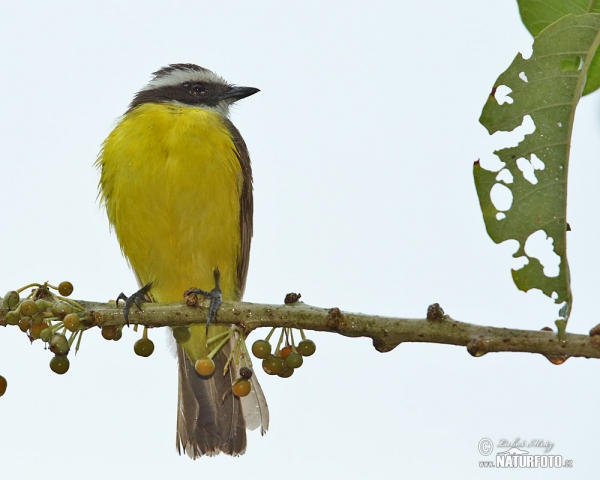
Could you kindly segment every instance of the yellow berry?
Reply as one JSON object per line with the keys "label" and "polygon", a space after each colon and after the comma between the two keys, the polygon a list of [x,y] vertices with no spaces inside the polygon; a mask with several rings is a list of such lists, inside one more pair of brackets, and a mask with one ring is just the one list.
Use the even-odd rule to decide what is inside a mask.
{"label": "yellow berry", "polygon": [[80,320],[78,316],[72,313],[70,313],[65,316],[63,320],[64,324],[68,331],[75,332],[79,329],[80,324]]}
{"label": "yellow berry", "polygon": [[245,379],[243,379],[238,381],[234,386],[233,384],[232,390],[235,395],[239,397],[244,397],[248,395],[250,393],[251,389],[251,385],[249,381]]}
{"label": "yellow berry", "polygon": [[19,319],[18,325],[21,331],[23,332],[27,332],[30,326],[31,318],[32,317],[24,316]]}
{"label": "yellow berry", "polygon": [[59,284],[58,289],[59,292],[61,296],[67,297],[72,294],[74,288],[71,282],[65,281],[64,281]]}
{"label": "yellow berry", "polygon": [[21,313],[25,316],[29,316],[30,317],[38,313],[38,308],[36,304],[33,300],[27,299],[22,302],[21,305],[20,309]]}
{"label": "yellow berry", "polygon": [[42,331],[48,328],[48,324],[47,323],[43,322],[39,324],[32,324],[30,328],[29,329],[29,335],[31,340],[39,339]]}
{"label": "yellow berry", "polygon": [[208,357],[203,357],[196,361],[195,366],[197,373],[203,376],[209,376],[213,373],[215,369],[215,365],[212,359]]}

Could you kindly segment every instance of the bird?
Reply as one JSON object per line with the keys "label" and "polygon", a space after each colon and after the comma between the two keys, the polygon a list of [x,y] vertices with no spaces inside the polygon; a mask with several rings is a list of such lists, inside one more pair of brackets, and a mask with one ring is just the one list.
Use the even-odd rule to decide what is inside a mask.
{"label": "bird", "polygon": [[[231,104],[259,92],[257,88],[232,85],[212,71],[191,63],[176,63],[159,69],[145,86],[139,90],[102,145],[95,165],[100,170],[99,197],[125,256],[140,286],[150,288],[147,300],[162,302],[182,301],[185,291],[193,287],[210,291],[214,286],[225,300],[241,300],[245,288],[253,229],[253,193],[251,164],[247,147],[240,133],[229,118]],[[192,325],[190,340],[177,345],[179,381],[176,445],[180,454],[184,452],[193,459],[223,453],[235,456],[243,454],[246,448],[246,430],[260,427],[263,435],[269,427],[268,407],[258,381],[253,375],[251,395],[241,399],[230,393],[238,371],[234,364],[224,375],[223,369],[235,343],[234,336],[214,357],[215,371],[208,379],[195,371],[195,362],[208,354],[207,339],[232,328],[226,325]]]}

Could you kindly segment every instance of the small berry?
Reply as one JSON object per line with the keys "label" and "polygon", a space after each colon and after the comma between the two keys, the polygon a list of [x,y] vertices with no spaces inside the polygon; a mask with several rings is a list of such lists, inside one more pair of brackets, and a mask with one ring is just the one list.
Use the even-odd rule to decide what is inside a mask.
{"label": "small berry", "polygon": [[58,289],[59,292],[61,296],[67,297],[71,295],[73,291],[74,288],[71,282],[67,281],[64,281],[59,284]]}
{"label": "small berry", "polygon": [[251,385],[249,381],[245,379],[242,379],[233,385],[232,390],[235,395],[239,397],[244,397],[248,395],[250,393],[251,389]]}
{"label": "small berry", "polygon": [[141,338],[135,342],[134,347],[134,351],[138,356],[147,357],[153,353],[154,349],[154,344],[151,339],[145,338]]}
{"label": "small berry", "polygon": [[264,359],[268,357],[271,353],[271,347],[270,343],[266,340],[258,340],[253,343],[252,348],[252,352],[254,356],[260,359]]}
{"label": "small berry", "polygon": [[101,327],[101,333],[103,337],[107,340],[114,340],[117,330],[117,326],[113,325],[105,325]]}
{"label": "small berry", "polygon": [[50,367],[52,371],[56,373],[61,375],[65,373],[69,370],[70,363],[67,357],[63,355],[57,355],[51,359],[50,363]]}
{"label": "small berry", "polygon": [[20,315],[14,311],[10,311],[5,315],[5,320],[8,325],[17,325],[19,321],[20,317]]}
{"label": "small berry", "polygon": [[43,299],[39,299],[34,302],[36,303],[38,310],[38,312],[43,312],[45,311],[52,306],[52,304]]}
{"label": "small berry", "polygon": [[76,332],[79,328],[80,324],[80,320],[78,316],[72,313],[70,313],[65,316],[63,320],[64,324],[65,327],[71,332]]}
{"label": "small berry", "polygon": [[316,345],[313,341],[308,339],[304,339],[299,343],[297,347],[297,351],[303,356],[310,356],[314,354],[316,350]]}
{"label": "small berry", "polygon": [[191,336],[191,332],[189,328],[187,327],[177,327],[172,329],[173,335],[175,339],[179,344],[187,342],[190,338]]}
{"label": "small berry", "polygon": [[286,365],[284,369],[281,373],[278,374],[279,377],[284,378],[289,378],[294,372],[294,368],[292,368]]}
{"label": "small berry", "polygon": [[22,302],[21,305],[20,309],[21,313],[25,316],[29,316],[30,317],[38,313],[38,309],[36,304],[33,300],[27,299]]}
{"label": "small berry", "polygon": [[[64,355],[68,353],[69,349],[69,345],[67,340],[65,336],[61,334],[54,334],[51,338],[49,344],[49,348],[54,354],[59,355]],[[39,339],[39,333],[38,336]]]}
{"label": "small berry", "polygon": [[50,328],[45,324],[44,325],[44,329],[40,332],[39,337],[41,340],[47,343],[50,342],[51,339],[53,335],[52,329]]}
{"label": "small berry", "polygon": [[277,375],[281,373],[285,368],[285,364],[283,359],[279,356],[274,355],[270,355],[262,361],[262,366],[264,371],[268,374],[273,375]]}
{"label": "small berry", "polygon": [[46,319],[44,312],[39,311],[39,312],[32,317],[32,322],[31,320],[32,325],[38,325],[45,321],[45,317]]}
{"label": "small berry", "polygon": [[252,377],[253,373],[253,372],[250,368],[246,367],[241,367],[239,371],[239,374],[241,378],[248,380]]}
{"label": "small berry", "polygon": [[287,366],[291,368],[299,368],[303,363],[303,359],[302,355],[296,352],[293,352],[289,354],[285,360]]}
{"label": "small berry", "polygon": [[52,305],[51,310],[52,314],[60,318],[64,318],[67,314],[72,313],[73,307],[68,303],[64,301],[59,300]]}
{"label": "small berry", "polygon": [[6,391],[7,387],[7,381],[4,377],[0,375],[0,397],[3,396]]}
{"label": "small berry", "polygon": [[202,376],[209,376],[215,371],[215,366],[214,361],[208,357],[204,357],[197,360],[195,364],[195,368],[198,374]]}
{"label": "small berry", "polygon": [[31,319],[31,317],[25,316],[24,316],[19,319],[18,324],[19,327],[22,332],[26,332],[29,330]]}
{"label": "small berry", "polygon": [[3,305],[5,309],[11,310],[17,306],[20,300],[20,297],[18,292],[14,291],[10,291],[5,294],[5,295],[3,299]]}
{"label": "small berry", "polygon": [[31,327],[29,329],[29,336],[31,340],[35,340],[40,338],[41,334],[41,332],[48,328],[48,324],[44,322],[43,322],[39,324],[32,323]]}
{"label": "small berry", "polygon": [[285,360],[292,351],[292,347],[291,345],[287,345],[287,346],[281,349],[280,352],[280,356]]}

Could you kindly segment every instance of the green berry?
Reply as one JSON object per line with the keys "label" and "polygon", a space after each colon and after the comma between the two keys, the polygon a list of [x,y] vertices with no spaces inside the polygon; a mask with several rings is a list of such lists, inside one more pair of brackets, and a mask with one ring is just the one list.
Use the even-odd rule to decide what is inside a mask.
{"label": "green berry", "polygon": [[287,357],[285,360],[286,365],[291,368],[299,368],[303,363],[303,359],[302,355],[296,352],[291,352]]}
{"label": "green berry", "polygon": [[273,375],[277,375],[281,373],[285,369],[285,365],[284,361],[280,356],[274,355],[269,355],[267,358],[263,359],[262,366],[264,371],[268,374]]}
{"label": "green berry", "polygon": [[62,318],[73,311],[73,307],[68,303],[64,301],[59,300],[52,305],[51,310],[52,314],[57,317]]}
{"label": "green berry", "polygon": [[11,310],[17,306],[20,300],[20,297],[18,292],[14,291],[10,291],[5,294],[5,295],[3,299],[3,305],[5,309]]}
{"label": "green berry", "polygon": [[53,335],[52,329],[50,328],[43,328],[45,329],[40,332],[40,339],[45,342],[47,343],[50,342],[51,339]]}
{"label": "green berry", "polygon": [[27,299],[22,302],[21,305],[20,309],[21,313],[25,316],[29,316],[30,317],[38,313],[38,309],[36,304],[33,300]]}
{"label": "green berry", "polygon": [[59,292],[61,296],[67,297],[72,294],[74,288],[71,282],[65,281],[64,281],[59,284],[58,289]]}
{"label": "green berry", "polygon": [[5,315],[5,320],[8,325],[17,325],[19,321],[20,317],[20,314],[19,314],[14,311],[10,311]]}
{"label": "green berry", "polygon": [[32,319],[32,325],[39,325],[44,322],[45,318],[46,318],[44,313],[43,312],[39,312],[33,316]]}
{"label": "green berry", "polygon": [[256,358],[262,359],[266,359],[271,353],[271,344],[266,340],[256,340],[252,346],[252,352]]}
{"label": "green berry", "polygon": [[43,312],[50,308],[52,304],[43,299],[39,299],[34,302],[36,303],[38,310],[38,312]]}
{"label": "green berry", "polygon": [[52,371],[56,373],[61,375],[65,373],[69,370],[70,363],[67,357],[63,355],[57,355],[51,359],[50,363],[50,367]]}
{"label": "green berry", "polygon": [[117,334],[118,329],[117,326],[113,325],[105,325],[101,327],[101,333],[104,339],[109,340],[114,340]]}
{"label": "green berry", "polygon": [[294,368],[292,368],[286,365],[284,369],[281,373],[278,374],[279,377],[284,378],[289,378],[294,372]]}
{"label": "green berry", "polygon": [[316,345],[313,341],[308,339],[304,339],[299,343],[297,347],[297,351],[303,356],[310,356],[314,354],[316,350]]}
{"label": "green berry", "polygon": [[134,347],[134,351],[138,356],[147,357],[153,353],[154,349],[154,343],[150,339],[146,338],[141,338],[135,342]]}
{"label": "green berry", "polygon": [[[60,334],[54,334],[51,338],[49,344],[49,349],[57,355],[64,355],[68,353],[69,349],[68,341],[64,335]],[[41,331],[40,334],[41,336]]]}
{"label": "green berry", "polygon": [[191,336],[191,332],[189,328],[187,327],[177,327],[172,329],[173,335],[175,339],[179,344],[187,342],[190,338]]}

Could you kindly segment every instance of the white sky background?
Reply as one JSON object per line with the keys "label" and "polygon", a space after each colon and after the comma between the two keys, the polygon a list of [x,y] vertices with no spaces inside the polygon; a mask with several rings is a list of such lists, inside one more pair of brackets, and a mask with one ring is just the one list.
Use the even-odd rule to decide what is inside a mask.
{"label": "white sky background", "polygon": [[[383,315],[423,318],[428,305],[436,301],[455,319],[478,324],[538,329],[553,325],[558,308],[540,294],[518,292],[510,277],[512,247],[496,246],[485,232],[472,177],[472,163],[498,147],[477,120],[494,81],[519,51],[529,51],[532,39],[519,20],[516,2],[460,2],[336,1],[271,2],[95,1],[79,2],[6,1],[0,6],[1,172],[0,204],[2,211],[0,290],[6,291],[34,281],[74,282],[74,298],[105,301],[137,287],[95,197],[98,174],[92,167],[100,145],[137,90],[148,81],[151,72],[169,63],[189,62],[208,67],[234,83],[261,88],[261,93],[240,102],[231,115],[250,147],[255,179],[255,232],[245,300],[278,304],[289,291],[301,292],[306,304]],[[541,439],[555,443],[552,453],[574,461],[573,470],[487,471],[487,478],[590,478],[597,470],[597,360],[571,359],[558,368],[539,355],[494,353],[475,360],[461,347],[405,343],[386,355],[375,352],[369,340],[310,333],[318,350],[288,381],[258,372],[271,409],[271,429],[266,437],[251,432],[247,452],[242,458],[223,457],[193,461],[175,452],[177,369],[162,331],[150,332],[157,349],[148,360],[135,356],[132,345],[139,335],[127,330],[120,342],[106,342],[97,330],[87,333],[67,375],[57,376],[47,366],[52,355],[15,328],[0,329],[0,373],[9,380],[8,392],[0,400],[0,468],[5,479],[262,478],[301,476],[307,478],[475,478],[480,475],[479,439]],[[573,139],[569,205],[569,248],[575,300],[569,331],[585,333],[597,323],[597,241],[599,96],[595,94],[581,101]]]}

